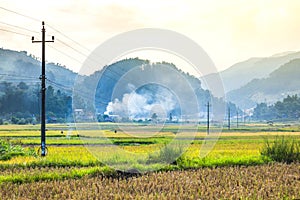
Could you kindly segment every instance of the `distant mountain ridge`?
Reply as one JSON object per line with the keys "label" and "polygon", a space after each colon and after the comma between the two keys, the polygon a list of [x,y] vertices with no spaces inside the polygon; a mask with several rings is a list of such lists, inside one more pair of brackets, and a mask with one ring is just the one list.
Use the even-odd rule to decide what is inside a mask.
{"label": "distant mountain ridge", "polygon": [[[231,67],[225,70],[220,72],[219,75],[220,75],[224,85],[225,93],[238,89],[245,85],[254,79],[259,79],[268,77],[271,73],[286,63],[294,59],[300,58],[300,52],[283,52],[285,53],[276,54],[270,57],[260,58],[251,58],[245,61],[235,64]],[[200,78],[203,80],[212,80],[216,78],[217,74],[210,74]],[[213,91],[212,91],[213,95],[220,96]]]}
{"label": "distant mountain ridge", "polygon": [[[28,55],[26,51],[19,51],[21,52],[10,50],[4,49],[0,49],[0,70],[2,75],[1,77],[1,81],[6,81],[10,82],[21,81],[25,82],[27,84],[34,84],[39,81],[39,79],[41,72],[41,62],[37,60],[37,58],[32,55]],[[78,74],[74,72],[59,64],[51,63],[46,63],[46,71],[47,79],[60,85],[71,88],[77,75]]]}
{"label": "distant mountain ridge", "polygon": [[299,79],[300,71],[300,59],[294,59],[283,65],[271,73],[268,77],[259,79],[254,79],[250,82],[242,87],[236,90],[230,91],[226,96],[228,100],[233,102],[243,108],[248,108],[255,107],[256,103],[260,103],[265,102],[265,103],[272,104],[284,98],[288,95],[300,94],[300,77]]}
{"label": "distant mountain ridge", "polygon": [[[195,112],[195,107],[191,106],[196,102],[191,102],[191,98],[184,93],[189,89],[184,87],[187,82],[190,86],[198,101],[199,108],[202,112],[205,111],[205,104],[209,101],[213,102],[216,112],[224,101],[212,96],[210,92],[201,88],[201,84],[200,80],[181,71],[173,64],[164,62],[160,63],[150,63],[149,61],[136,58],[129,59],[125,59],[104,67],[103,69],[83,78],[81,86],[77,87],[82,91],[90,92],[91,96],[94,90],[96,94],[95,102],[97,107],[96,108],[99,113],[103,113],[107,111],[107,106],[118,98],[119,107],[122,103],[122,100],[129,95],[139,95],[137,99],[142,98],[148,99],[146,103],[142,103],[144,107],[151,107],[154,102],[167,102],[159,99],[158,96],[163,97],[170,100],[172,97],[166,91],[166,87],[164,90],[164,86],[156,85],[154,84],[162,82],[158,80],[162,80],[167,88],[169,86],[179,92],[177,95],[183,103],[190,106],[190,113]],[[174,107],[170,110],[174,113],[180,113],[179,108],[175,100],[169,103],[174,103]],[[139,86],[139,85],[146,78],[152,81],[152,84]],[[96,88],[91,88],[92,85],[95,85],[95,81],[97,81]],[[120,90],[114,90],[118,84]],[[178,79],[175,75],[179,75],[182,79]],[[233,111],[236,107],[232,104]],[[169,73],[173,71],[175,73]]]}
{"label": "distant mountain ridge", "polygon": [[[265,58],[251,58],[243,62],[237,63],[230,68],[219,73],[225,85],[226,95],[226,100],[236,104],[243,108],[248,108],[255,107],[256,103],[265,102],[271,104],[286,97],[289,94],[300,94],[299,72],[300,64],[300,52],[284,52]],[[163,69],[162,65],[166,65],[174,70],[178,70],[175,65],[168,63],[149,63],[149,61],[136,58],[119,61],[107,66],[91,75],[87,76],[79,76],[81,79],[80,87],[75,89],[86,93],[87,99],[96,89],[96,102],[97,108],[101,113],[105,112],[108,105],[112,100],[112,90],[123,75],[137,66],[141,67],[140,71],[145,77],[148,73],[156,76],[157,79],[164,79],[167,77],[162,73],[157,72]],[[30,55],[25,51],[20,52],[11,50],[0,49],[0,61],[1,81],[14,82],[24,82],[29,85],[35,85],[40,83],[41,63],[34,56]],[[60,89],[71,96],[76,77],[78,80],[78,74],[59,64],[47,63],[46,67],[47,85],[51,85],[56,89]],[[203,106],[207,101],[211,100],[216,104],[221,104],[222,100],[211,96],[211,92],[203,88],[202,82],[196,78],[184,73],[179,70],[178,72],[188,80],[195,91],[197,96],[201,101],[201,110],[203,111]],[[131,92],[124,87],[123,93],[118,94],[117,97],[120,101],[124,94]],[[92,81],[100,81],[96,88],[91,89],[90,86]],[[201,78],[213,79],[217,74],[211,74]],[[150,89],[157,90],[157,87],[151,85]],[[138,91],[146,91],[146,87]],[[150,71],[154,67],[157,71]],[[141,77],[132,77],[132,79],[137,79]],[[175,81],[174,84],[180,84]]]}
{"label": "distant mountain ridge", "polygon": [[[103,67],[101,71],[97,71],[90,75],[81,76],[74,72],[59,64],[47,63],[46,66],[47,87],[52,86],[54,90],[58,90],[70,96],[73,95],[73,103],[74,99],[74,91],[76,91],[75,95],[81,96],[75,100],[79,100],[78,107],[83,109],[90,113],[95,109],[100,113],[108,112],[108,106],[117,105],[116,97],[122,103],[125,97],[132,94],[137,96],[137,100],[144,100],[144,107],[156,109],[157,105],[162,103],[168,108],[167,112],[171,111],[179,117],[181,112],[180,109],[178,96],[181,97],[181,107],[185,106],[189,113],[193,113],[197,111],[193,105],[198,103],[199,108],[202,112],[206,112],[205,105],[209,100],[214,106],[214,112],[218,110],[225,103],[223,99],[213,97],[209,91],[202,88],[201,83],[199,79],[180,70],[173,64],[164,62],[156,63],[151,63],[147,60],[143,60],[138,58],[132,58],[119,61]],[[0,68],[1,72],[0,76],[1,82],[15,82],[16,85],[21,82],[25,83],[29,86],[38,90],[40,84],[41,64],[36,57],[30,55],[25,51],[17,51],[0,49]],[[116,84],[129,73],[135,71],[127,78],[128,82],[126,82],[118,93],[113,94]],[[136,81],[141,80],[147,76],[152,84],[141,86],[135,85]],[[187,88],[191,88],[191,93],[196,95],[197,100],[193,102],[186,92]],[[154,83],[158,82],[163,79],[165,86],[160,86]],[[174,95],[168,86],[172,87],[179,93]],[[235,105],[229,104],[232,110],[236,109]],[[92,86],[95,82],[98,84],[93,88]],[[74,87],[75,83],[79,84]],[[169,72],[173,72],[172,76]],[[181,76],[181,80],[177,79]],[[188,113],[181,113],[186,115]]]}

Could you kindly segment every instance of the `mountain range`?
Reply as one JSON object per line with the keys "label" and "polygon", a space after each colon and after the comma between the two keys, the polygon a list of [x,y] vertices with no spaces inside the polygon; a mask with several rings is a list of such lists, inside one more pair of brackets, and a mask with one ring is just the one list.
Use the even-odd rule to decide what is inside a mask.
{"label": "mountain range", "polygon": [[[150,63],[150,61],[137,58],[132,58],[119,61],[106,66],[90,75],[80,75],[59,64],[47,63],[46,66],[47,85],[51,85],[55,89],[73,96],[73,107],[79,109],[83,109],[90,112],[96,111],[99,113],[105,113],[122,115],[127,112],[125,109],[130,106],[131,117],[144,118],[149,117],[149,112],[160,112],[165,109],[165,117],[171,113],[175,116],[190,115],[194,115],[197,110],[202,112],[206,111],[205,105],[209,100],[214,106],[214,114],[216,115],[225,104],[223,100],[212,96],[209,90],[204,90],[201,86],[201,81],[197,78],[186,73],[178,69],[174,64],[165,62],[157,63]],[[39,78],[41,71],[41,64],[39,60],[25,51],[20,52],[11,50],[0,49],[0,77],[2,82],[23,82],[30,86],[31,85],[37,86],[40,82]],[[127,98],[132,98],[131,103],[133,104],[128,105]],[[232,110],[236,109],[235,104],[230,104]],[[147,110],[148,116],[144,115]]]}
{"label": "mountain range", "polygon": [[[18,52],[18,51],[4,49],[0,49],[0,70],[1,72],[0,81],[14,82],[18,82],[22,81],[29,85],[35,84],[39,82],[39,77],[41,73],[41,62],[34,56],[29,54],[25,51]],[[59,87],[57,86],[62,85],[66,88],[72,88],[76,77],[78,74],[61,65],[57,63],[46,63],[46,73],[48,82],[55,84],[54,87]]]}
{"label": "mountain range", "polygon": [[300,94],[300,81],[299,77],[300,73],[300,59],[294,59],[283,65],[269,74],[266,78],[256,79],[251,80],[250,82],[236,90],[233,90],[227,93],[227,99],[235,103],[241,107],[245,108],[249,108],[254,107],[258,103],[262,103],[273,104],[289,95]]}
{"label": "mountain range", "polygon": [[[160,113],[168,116],[171,112],[173,116],[191,115],[195,116],[197,111],[206,112],[205,104],[209,101],[214,104],[214,115],[221,114],[222,104],[224,108],[225,103],[223,100],[213,97],[209,91],[202,89],[200,80],[178,69],[174,64],[163,62],[151,63],[147,60],[136,58],[132,58],[119,61],[107,66],[91,75],[86,77],[82,77],[79,84],[75,87],[79,92],[75,95],[84,98],[87,96],[95,96],[94,102],[98,113],[106,113],[112,115],[124,116],[128,115],[132,118],[149,118],[149,113],[154,112],[157,114],[163,110],[167,113]],[[75,98],[75,106],[83,106],[80,100],[77,104]],[[231,103],[232,110],[237,108]]]}
{"label": "mountain range", "polygon": [[[121,102],[125,94],[130,94],[132,89],[129,82],[123,84],[126,85],[121,93],[113,93],[112,89],[117,85],[118,81],[133,69],[138,69],[137,72],[141,73],[146,77],[150,75],[156,76],[156,80],[163,80],[167,78],[166,74],[157,72],[163,72],[166,65],[170,69],[175,70],[189,82],[196,94],[197,98],[200,99],[201,110],[204,110],[204,105],[206,101],[222,102],[221,98],[212,97],[212,95],[219,97],[214,91],[209,91],[205,89],[202,80],[214,79],[218,74],[210,74],[200,78],[200,80],[177,69],[175,65],[163,62],[159,63],[149,63],[149,61],[136,58],[119,61],[104,67],[100,70],[88,76],[82,76],[57,63],[47,63],[46,68],[47,80],[47,84],[51,84],[54,88],[59,89],[71,95],[73,91],[75,80],[80,83],[75,89],[86,96],[81,97],[87,99],[96,91],[96,95],[93,101],[96,102],[97,110],[102,113],[107,111],[109,104],[114,105],[116,98]],[[282,99],[288,95],[300,93],[300,84],[298,80],[300,63],[300,52],[284,52],[269,57],[259,58],[251,58],[245,61],[235,64],[231,67],[219,73],[220,77],[222,78],[226,94],[226,100],[238,105],[241,109],[253,108],[258,103],[264,102],[271,104]],[[29,85],[38,84],[40,73],[40,61],[34,56],[29,54],[25,51],[20,52],[11,50],[0,49],[0,81],[14,82],[18,82],[22,81]],[[177,82],[173,76],[168,84],[179,85],[184,83]],[[140,93],[146,91],[148,87],[134,88]],[[164,90],[153,85],[149,88],[161,91]],[[142,77],[136,76],[130,78],[136,81]],[[94,88],[90,87],[94,84]],[[154,68],[159,71],[153,70]]]}
{"label": "mountain range", "polygon": [[[295,89],[300,87],[296,77],[299,73],[298,68],[300,67],[297,59],[300,58],[300,52],[284,52],[269,57],[257,58],[251,58],[245,61],[240,62],[221,72],[219,74],[222,79],[227,100],[232,102],[244,109],[255,107],[256,103],[266,102],[270,104],[282,99],[289,94],[299,94],[299,90]],[[212,80],[216,78],[217,74],[210,74],[200,78],[202,80]],[[211,91],[216,96],[220,96],[215,91]],[[290,63],[288,62],[295,60],[295,62]],[[292,64],[295,67],[291,67]]]}

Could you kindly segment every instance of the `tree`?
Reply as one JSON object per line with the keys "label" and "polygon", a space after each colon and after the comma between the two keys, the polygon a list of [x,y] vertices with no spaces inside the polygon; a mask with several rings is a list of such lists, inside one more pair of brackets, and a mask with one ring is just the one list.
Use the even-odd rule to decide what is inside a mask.
{"label": "tree", "polygon": [[294,120],[299,118],[300,116],[300,97],[299,99],[297,95],[291,95],[293,96],[288,95],[287,97],[282,100],[284,101],[278,101],[273,105],[268,106],[267,104],[263,103],[257,104],[256,108],[254,109],[254,113],[253,117],[256,119],[262,120],[279,119],[285,119]]}
{"label": "tree", "polygon": [[289,95],[285,98],[284,98],[282,102],[279,101],[275,103],[275,107],[278,113],[278,117],[280,118],[284,118],[293,119],[299,118],[300,110],[300,97],[299,99],[297,95],[293,95],[291,96]]}
{"label": "tree", "polygon": [[261,120],[269,120],[276,117],[275,113],[271,111],[274,110],[265,103],[259,103],[261,104],[257,104],[256,108],[255,106],[253,117],[256,119]]}
{"label": "tree", "polygon": [[155,122],[156,121],[158,117],[156,113],[153,113],[151,117],[152,121]]}
{"label": "tree", "polygon": [[[11,119],[13,123],[18,123],[19,120],[23,118],[27,122],[32,119],[33,116],[38,116],[40,112],[40,89],[39,85],[28,86],[26,83],[22,82],[16,84],[4,82],[0,84],[1,91],[0,102],[0,112],[4,118]],[[54,116],[63,119],[72,112],[72,98],[59,90],[55,91],[53,87],[49,86],[46,92],[46,113],[53,112]]]}

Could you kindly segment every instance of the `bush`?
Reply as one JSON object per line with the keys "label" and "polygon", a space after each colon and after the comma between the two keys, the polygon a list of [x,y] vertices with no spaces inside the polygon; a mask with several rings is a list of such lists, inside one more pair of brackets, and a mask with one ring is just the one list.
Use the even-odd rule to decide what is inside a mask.
{"label": "bush", "polygon": [[23,118],[19,119],[20,120],[16,123],[19,125],[23,125],[27,124],[27,123],[26,119]]}
{"label": "bush", "polygon": [[9,141],[1,140],[0,141],[0,160],[9,160],[14,157],[19,156],[36,156],[36,154],[33,148],[29,148],[28,152],[27,150],[26,152],[23,147],[19,145],[12,145]]}
{"label": "bush", "polygon": [[261,151],[261,155],[269,158],[274,161],[288,163],[288,164],[294,162],[300,161],[300,142],[292,138],[287,138],[283,136],[281,137],[276,137],[274,142],[270,142],[266,139],[264,146]]}
{"label": "bush", "polygon": [[18,124],[19,120],[17,117],[13,116],[12,115],[11,122],[13,124]]}
{"label": "bush", "polygon": [[173,146],[169,145],[164,146],[166,147],[161,148],[159,152],[155,154],[150,154],[149,157],[148,162],[152,163],[155,162],[171,164],[177,164],[177,160],[184,152],[184,150],[182,146],[178,145]]}

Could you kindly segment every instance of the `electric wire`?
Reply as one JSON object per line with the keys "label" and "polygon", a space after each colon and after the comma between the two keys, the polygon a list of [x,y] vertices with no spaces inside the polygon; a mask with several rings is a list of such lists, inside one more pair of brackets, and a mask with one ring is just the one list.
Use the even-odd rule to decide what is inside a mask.
{"label": "electric wire", "polygon": [[8,12],[13,13],[18,15],[32,20],[38,22],[42,22],[40,20],[27,15],[20,13],[19,12],[8,9],[1,6],[0,5],[0,9],[4,10]]}
{"label": "electric wire", "polygon": [[15,25],[1,21],[0,20],[0,24],[2,24],[12,27],[23,30],[34,33],[39,33],[39,32],[28,29],[20,26]]}
{"label": "electric wire", "polygon": [[90,53],[91,51],[87,48],[81,44],[71,38],[57,29],[53,27],[53,26],[48,24],[48,27],[55,31],[56,32],[62,35],[63,36],[76,44]]}
{"label": "electric wire", "polygon": [[48,44],[46,45],[58,52],[64,55],[64,56],[68,57],[73,60],[79,63],[80,64],[82,64],[82,62],[77,59],[73,57],[68,54],[67,54],[64,52],[56,48],[51,45]]}
{"label": "electric wire", "polygon": [[30,35],[18,32],[9,30],[2,28],[0,28],[1,31],[8,32],[16,34],[21,35],[28,37],[32,37]]}
{"label": "electric wire", "polygon": [[[63,33],[52,26],[50,25],[47,26],[59,34],[70,40],[81,47],[82,48],[88,51],[90,51],[85,47],[69,37]],[[35,21],[39,22],[41,21],[34,18],[12,10],[2,7],[0,7],[0,9],[22,16]],[[75,48],[63,41],[59,39],[57,39],[57,41],[76,52],[85,57],[89,57],[81,51]],[[53,49],[66,56],[79,63],[81,63],[80,61],[69,55],[59,50],[52,46],[48,45],[49,46]],[[35,31],[32,31],[23,27],[18,26],[10,24],[4,22],[4,24],[10,25],[21,29],[36,33],[39,33]],[[10,31],[5,29],[0,29],[1,30],[17,34],[22,35],[29,37],[32,37],[29,35],[25,34],[14,31]],[[105,69],[108,71],[109,71],[114,74],[121,77],[124,74],[121,74],[111,69],[107,68]],[[97,60],[92,59],[88,59],[89,62],[93,62],[98,65],[99,64],[105,65]],[[105,75],[106,77],[111,79],[117,81],[117,79],[110,76],[109,77],[107,73]],[[128,78],[124,79],[130,82],[134,82],[133,80],[129,80]],[[103,72],[102,75],[104,74]]]}
{"label": "electric wire", "polygon": [[[76,44],[87,51],[90,52],[90,50],[85,47],[68,36],[57,29],[51,25],[46,25],[50,28]],[[41,22],[41,21],[35,18],[23,14],[19,12],[15,11],[2,7],[0,7],[0,9],[13,13],[26,18],[33,20],[37,22]],[[86,54],[79,50],[75,48],[63,41],[59,39],[57,39],[57,41],[69,48],[78,53],[86,58],[88,57]],[[17,34],[22,35],[29,37],[32,37],[29,35],[25,34],[14,31],[4,30],[6,29],[0,29],[1,30]],[[94,62],[94,64],[96,64],[105,65],[105,64],[98,61],[99,60],[91,59],[92,58],[88,59],[88,62]],[[57,51],[74,60],[77,62],[78,62],[78,60],[73,58],[70,56],[65,54],[58,50]],[[118,76],[122,76],[123,75],[116,72],[109,69],[107,69]],[[26,30],[26,28],[14,25],[12,26],[18,27],[22,29]],[[32,32],[37,33],[39,32],[29,30]],[[81,63],[80,60],[79,62]]]}

